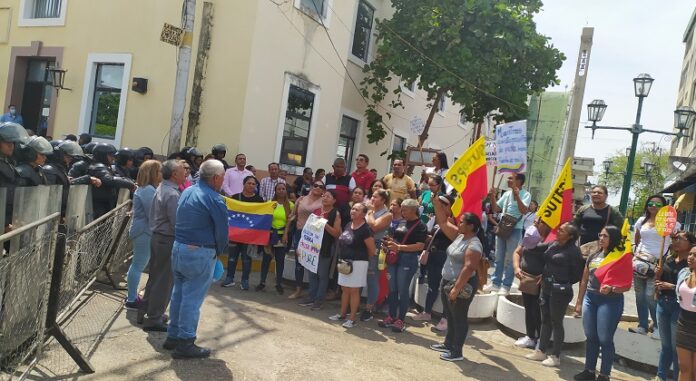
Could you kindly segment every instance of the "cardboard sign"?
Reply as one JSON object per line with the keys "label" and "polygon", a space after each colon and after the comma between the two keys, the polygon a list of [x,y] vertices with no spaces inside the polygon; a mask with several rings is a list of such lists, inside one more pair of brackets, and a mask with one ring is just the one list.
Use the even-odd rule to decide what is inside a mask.
{"label": "cardboard sign", "polygon": [[677,212],[675,208],[669,205],[661,208],[658,212],[655,218],[655,226],[656,230],[660,236],[665,237],[669,236],[673,233],[676,226],[677,220]]}
{"label": "cardboard sign", "polygon": [[526,135],[527,127],[526,120],[521,120],[496,126],[495,144],[496,148],[496,156],[498,168],[498,173],[516,173],[525,172],[527,161],[527,140]]}
{"label": "cardboard sign", "polygon": [[327,220],[311,214],[308,219],[302,231],[301,238],[297,248],[297,256],[299,263],[313,273],[317,273],[318,269],[319,256],[323,238],[324,230]]}

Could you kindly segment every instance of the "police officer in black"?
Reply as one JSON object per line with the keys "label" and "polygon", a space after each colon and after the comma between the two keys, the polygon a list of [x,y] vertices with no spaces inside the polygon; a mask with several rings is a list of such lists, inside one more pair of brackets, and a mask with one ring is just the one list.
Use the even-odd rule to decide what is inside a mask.
{"label": "police officer in black", "polygon": [[93,207],[95,219],[103,215],[115,208],[119,189],[124,188],[131,190],[131,192],[135,190],[135,185],[129,178],[116,175],[111,168],[114,160],[114,156],[117,151],[115,147],[111,144],[99,143],[93,150],[93,161],[88,170],[88,174],[99,179],[103,183],[101,187],[93,189],[92,195],[93,197]]}
{"label": "police officer in black", "polygon": [[25,128],[16,123],[10,122],[0,123],[0,188],[6,188],[5,232],[7,231],[12,217],[14,197],[14,190],[16,186],[17,178],[17,174],[13,157],[15,148],[15,144],[26,143],[29,138]]}
{"label": "police officer in black", "polygon": [[112,166],[114,173],[118,176],[134,180],[135,178],[132,177],[133,173],[135,156],[135,152],[129,148],[125,147],[117,150],[114,156],[115,162]]}
{"label": "police officer in black", "polygon": [[131,168],[131,178],[136,180],[138,174],[140,165],[145,161],[153,159],[154,153],[151,148],[147,147],[141,147],[135,151],[135,156],[133,168]]}
{"label": "police officer in black", "polygon": [[53,153],[53,148],[50,143],[44,138],[40,136],[31,136],[26,144],[20,144],[14,154],[18,164],[16,168],[18,176],[17,179],[17,186],[30,186],[47,185],[47,181],[42,167],[46,162],[47,156]]}
{"label": "police officer in black", "polygon": [[73,161],[84,156],[82,148],[75,142],[67,140],[65,141],[53,141],[50,143],[54,146],[52,155],[48,155],[47,164],[43,166],[43,169],[48,185],[63,185],[62,200],[62,212],[65,213],[70,185],[93,185],[97,187],[101,186],[101,181],[97,178],[86,175],[72,179],[68,175],[68,169]]}
{"label": "police officer in black", "polygon": [[68,169],[68,176],[74,178],[78,178],[87,175],[89,167],[92,163],[92,159],[91,157],[93,149],[99,144],[95,142],[91,142],[83,146],[83,154],[80,158],[76,158],[72,164]]}
{"label": "police officer in black", "polygon": [[222,162],[222,163],[224,167],[225,171],[230,167],[226,161],[224,159],[226,155],[226,150],[227,152],[226,146],[223,144],[217,144],[212,147],[212,148],[211,152],[214,158]]}

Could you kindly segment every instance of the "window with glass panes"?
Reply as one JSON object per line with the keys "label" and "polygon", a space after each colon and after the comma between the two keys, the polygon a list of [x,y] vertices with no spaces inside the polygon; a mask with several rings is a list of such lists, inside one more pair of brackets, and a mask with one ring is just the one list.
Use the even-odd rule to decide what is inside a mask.
{"label": "window with glass panes", "polygon": [[342,118],[341,127],[337,150],[337,157],[343,158],[346,160],[347,168],[350,171],[352,167],[352,162],[354,154],[355,144],[359,121],[344,115]]}
{"label": "window with glass panes", "polygon": [[305,166],[311,122],[315,97],[313,93],[294,85],[290,85],[289,89],[283,134],[279,162],[282,164],[297,166]]}
{"label": "window with glass panes", "polygon": [[404,157],[407,146],[407,139],[401,136],[395,135],[394,138],[392,148],[392,153],[394,157],[392,158],[391,165],[393,165],[394,159],[400,159]]}
{"label": "window with glass panes", "polygon": [[367,1],[361,0],[358,4],[357,14],[354,33],[352,49],[352,54],[366,62],[368,57],[373,25],[374,14],[375,10]]}
{"label": "window with glass panes", "polygon": [[314,14],[323,19],[326,15],[326,4],[327,0],[300,0],[300,7],[305,11]]}
{"label": "window with glass panes", "polygon": [[116,133],[122,89],[123,74],[124,72],[124,64],[108,63],[97,64],[93,95],[91,116],[90,123],[90,133],[96,137],[110,139],[115,139]]}

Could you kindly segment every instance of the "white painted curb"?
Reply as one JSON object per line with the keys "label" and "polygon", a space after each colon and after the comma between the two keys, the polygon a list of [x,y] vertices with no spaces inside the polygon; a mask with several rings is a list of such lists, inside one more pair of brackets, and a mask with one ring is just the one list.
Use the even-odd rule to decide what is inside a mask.
{"label": "white painted curb", "polygon": [[659,355],[661,347],[661,341],[653,339],[648,335],[643,335],[635,333],[619,328],[616,332],[614,337],[615,353],[620,356],[640,363],[658,367]]}
{"label": "white painted curb", "polygon": [[[497,304],[496,318],[499,323],[506,327],[523,335],[526,331],[525,322],[525,312],[524,307],[511,301],[506,297],[500,297]],[[564,343],[577,343],[585,341],[585,336],[582,324],[582,319],[565,316],[564,323],[565,336]]]}
{"label": "white painted curb", "polygon": [[[477,294],[474,298],[470,307],[468,315],[469,319],[486,319],[492,317],[496,309],[498,301],[498,294]],[[424,307],[428,288],[428,284],[420,284],[415,287],[414,299],[417,305]],[[433,306],[433,312],[442,313],[442,307],[441,298],[438,297]]]}

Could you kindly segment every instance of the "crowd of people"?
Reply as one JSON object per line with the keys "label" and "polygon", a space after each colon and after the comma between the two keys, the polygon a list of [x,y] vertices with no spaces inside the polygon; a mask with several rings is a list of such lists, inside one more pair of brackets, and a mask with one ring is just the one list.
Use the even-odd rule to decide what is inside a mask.
{"label": "crowd of people", "polygon": [[[581,317],[587,340],[585,370],[574,378],[578,380],[609,380],[615,352],[613,338],[624,310],[623,294],[634,288],[639,324],[630,331],[662,341],[657,377],[665,381],[671,368],[675,378],[693,380],[696,373],[696,236],[679,228],[661,247],[654,216],[667,201],[660,195],[651,196],[634,228],[633,288],[600,284],[594,273],[607,255],[624,244],[620,228],[624,218],[617,209],[607,204],[607,188],[599,185],[591,189],[591,204],[578,209],[573,220],[560,226],[549,240],[552,229],[535,217],[538,204],[524,188],[525,174],[508,175],[506,192],[493,188],[482,206],[482,218],[468,212],[455,219],[450,208],[457,197],[445,179],[448,163],[445,153],[433,155],[433,166],[423,171],[418,184],[407,174],[403,160],[393,159],[392,172],[380,178],[364,153],[357,156],[352,174],[343,158],[335,159],[330,170],[305,168],[293,181],[277,162],[267,164],[267,176],[259,178],[255,167],[247,164],[246,155],[237,153],[231,166],[225,161],[227,148],[216,144],[207,155],[196,147],[186,147],[162,161],[155,160],[153,151],[146,147],[134,150],[93,142],[88,134],[52,141],[30,134],[16,122],[0,124],[0,185],[12,192],[17,186],[64,185],[63,208],[70,185],[91,184],[95,219],[115,208],[118,189],[130,189],[133,201],[130,232],[134,255],[127,275],[128,291],[125,307],[138,311],[138,321],[146,331],[168,332],[163,347],[172,351],[175,358],[207,357],[210,351],[195,344],[200,307],[214,278],[216,256],[227,254],[227,273],[219,284],[226,288],[236,286],[237,261],[242,260],[240,290],[249,290],[252,259],[261,259],[261,274],[255,291],[265,291],[271,264],[275,262],[275,292],[284,296],[283,274],[286,255],[296,255],[303,228],[312,214],[326,220],[316,274],[295,261],[293,291],[286,297],[314,310],[325,309],[327,300],[340,300],[340,310],[326,318],[341,322],[347,330],[385,311],[377,326],[396,332],[406,331],[407,319],[434,322],[436,329],[446,333],[444,342],[431,346],[446,361],[463,360],[463,346],[469,330],[467,319],[469,307],[477,292],[510,294],[516,277],[525,310],[526,335],[514,344],[531,350],[527,358],[558,368],[564,339],[563,321],[573,299],[576,317]],[[275,202],[269,243],[265,247],[228,241],[227,210],[221,195],[247,203]],[[413,280],[428,287],[422,310],[407,315],[412,305],[411,284]],[[149,276],[141,299],[138,289],[142,272],[149,262]],[[433,308],[439,298],[443,308],[436,324]],[[496,266],[489,283],[486,276],[488,260]],[[573,285],[579,283],[579,293],[574,296]],[[8,218],[4,231],[13,229]],[[598,373],[596,367],[601,353],[602,363]],[[12,216],[11,196],[7,215]],[[362,289],[368,297],[361,302]]]}

